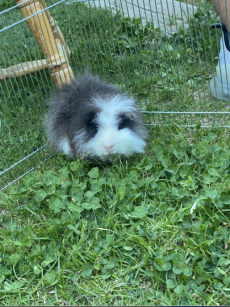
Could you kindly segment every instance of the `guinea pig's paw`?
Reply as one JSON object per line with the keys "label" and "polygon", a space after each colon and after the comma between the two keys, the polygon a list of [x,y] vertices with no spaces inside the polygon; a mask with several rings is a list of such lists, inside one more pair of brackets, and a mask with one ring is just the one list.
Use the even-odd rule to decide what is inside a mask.
{"label": "guinea pig's paw", "polygon": [[67,155],[71,156],[72,154],[72,152],[70,144],[67,137],[66,137],[64,138],[60,141],[60,142],[58,146],[60,151]]}

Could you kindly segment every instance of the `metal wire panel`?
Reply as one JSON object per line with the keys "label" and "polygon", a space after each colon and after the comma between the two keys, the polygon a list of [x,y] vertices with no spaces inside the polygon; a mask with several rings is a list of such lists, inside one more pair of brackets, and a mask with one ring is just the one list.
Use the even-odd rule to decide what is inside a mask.
{"label": "metal wire panel", "polygon": [[[109,81],[118,84],[137,99],[147,125],[163,125],[175,123],[184,126],[190,126],[197,122],[206,127],[211,126],[229,126],[229,106],[227,102],[215,99],[209,94],[209,83],[215,72],[215,67],[218,61],[219,45],[221,34],[219,30],[211,30],[211,24],[218,20],[211,7],[207,1],[131,0],[45,1],[51,15],[59,26],[71,52],[70,64],[75,74],[83,72],[86,68],[102,76]],[[0,188],[4,188],[11,182],[22,176],[53,155],[48,149],[44,132],[44,116],[46,112],[46,104],[51,92],[55,89],[49,70],[44,70],[36,73],[13,79],[6,79],[0,83],[0,126],[1,136],[0,159]],[[16,6],[0,13],[0,71],[12,65],[17,65],[24,62],[45,59],[44,55],[26,24],[18,7]]]}
{"label": "metal wire panel", "polygon": [[[50,75],[46,70],[33,75],[29,75],[15,79],[7,79],[0,83],[0,127],[1,135],[0,158],[0,187],[3,188],[10,182],[25,174],[50,156],[45,149],[46,143],[43,124],[44,120],[44,113],[46,109],[46,100],[50,93],[50,89],[54,88]],[[12,65],[18,65],[23,62],[41,59],[44,57],[34,38],[23,20],[22,15],[19,9],[15,8],[6,10],[0,14],[0,22],[1,26],[0,33],[1,44],[0,55],[0,66],[2,70]]]}

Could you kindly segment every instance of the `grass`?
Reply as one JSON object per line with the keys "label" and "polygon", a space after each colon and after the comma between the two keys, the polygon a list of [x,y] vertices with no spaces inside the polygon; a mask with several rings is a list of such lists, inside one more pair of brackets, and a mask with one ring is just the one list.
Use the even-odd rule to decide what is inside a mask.
{"label": "grass", "polygon": [[[123,161],[117,160],[111,165],[94,166],[89,160],[71,160],[58,154],[0,194],[0,304],[7,305],[230,305],[229,244],[229,221],[230,187],[229,172],[230,156],[229,130],[222,128],[201,129],[201,124],[210,125],[229,124],[228,115],[223,116],[144,114],[146,123],[165,124],[170,126],[150,127],[148,145],[145,154]],[[211,111],[228,110],[227,102],[217,101],[209,95],[208,87],[217,59],[219,38],[222,33],[208,30],[215,19],[206,6],[202,5],[186,29],[181,28],[171,37],[166,37],[149,22],[144,27],[139,19],[134,20],[79,4],[68,10],[64,4],[51,9],[51,14],[57,21],[72,52],[71,65],[76,73],[90,67],[93,72],[99,72],[106,79],[119,85],[139,100],[143,111]],[[1,129],[0,165],[3,170],[43,146],[46,142],[43,126],[46,102],[53,87],[48,71],[15,80],[10,80],[0,84],[2,97],[0,101]],[[44,57],[25,25],[15,27],[2,33],[3,48],[0,60],[0,66],[5,67],[19,62]],[[2,185],[18,177],[51,155],[47,148],[18,165],[1,177]],[[20,11],[7,15],[4,21],[9,24],[21,18]],[[1,4],[3,9],[15,3],[4,0]],[[178,126],[186,124],[193,126],[188,129]],[[7,24],[1,23],[1,28]]]}
{"label": "grass", "polygon": [[[229,208],[230,198],[228,166],[230,160],[228,130],[221,129],[205,130],[197,126],[188,131],[175,125],[169,128],[153,128],[146,153],[123,162],[118,160],[112,165],[103,165],[96,167],[89,161],[79,160],[71,161],[59,155],[1,194],[0,265],[1,273],[0,304],[7,305],[146,305],[226,305],[230,304],[229,249]],[[195,202],[197,206],[191,214],[191,209]]]}

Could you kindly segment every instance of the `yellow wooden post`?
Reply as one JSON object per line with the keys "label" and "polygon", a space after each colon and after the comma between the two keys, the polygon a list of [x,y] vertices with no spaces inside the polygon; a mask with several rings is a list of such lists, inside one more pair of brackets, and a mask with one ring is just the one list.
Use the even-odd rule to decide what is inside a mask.
{"label": "yellow wooden post", "polygon": [[[71,55],[71,54],[70,50],[66,44],[65,40],[64,39],[63,35],[58,26],[57,26],[55,21],[50,14],[49,10],[46,10],[45,13],[46,13],[51,25],[54,37],[56,38],[54,39],[60,39],[61,42],[65,49],[65,51],[69,58]],[[40,0],[40,2],[43,8],[47,8],[46,4],[44,0]]]}
{"label": "yellow wooden post", "polygon": [[1,68],[0,73],[0,81],[2,81],[6,80],[10,78],[14,78],[21,77],[26,75],[35,73],[39,71],[41,71],[45,69],[49,69],[48,64],[46,59],[42,59],[44,60],[39,60],[26,62],[17,64],[18,65],[11,66],[5,69],[6,68]]}
{"label": "yellow wooden post", "polygon": [[[25,20],[28,26],[34,35],[36,40],[41,48],[44,52],[50,69],[52,78],[57,86],[60,86],[64,83],[70,83],[74,76],[71,68],[68,61],[68,57],[67,52],[69,55],[68,47],[64,44],[61,43],[65,41],[60,31],[56,26],[53,20],[53,29],[50,22],[50,19],[52,23],[52,19],[47,11],[43,12],[42,11],[45,7],[45,1],[33,0],[24,3],[23,4],[24,0],[15,0],[20,6],[24,19],[34,14],[37,14]],[[55,37],[53,31],[53,30],[56,31]]]}

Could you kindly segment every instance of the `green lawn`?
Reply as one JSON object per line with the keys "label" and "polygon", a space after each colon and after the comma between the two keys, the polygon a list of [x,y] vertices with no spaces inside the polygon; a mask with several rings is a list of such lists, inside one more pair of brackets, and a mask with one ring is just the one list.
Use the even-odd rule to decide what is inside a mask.
{"label": "green lawn", "polygon": [[[229,125],[229,116],[220,116],[144,114],[146,123],[161,126],[149,127],[148,145],[145,153],[123,161],[117,160],[111,165],[103,164],[95,167],[92,162],[78,159],[71,160],[61,155],[57,155],[0,193],[0,305],[9,305],[230,305],[229,245],[230,209],[230,151],[229,130],[224,128],[200,128],[205,124],[214,125]],[[208,86],[217,60],[220,32],[208,30],[215,19],[204,4],[191,21],[188,29],[180,28],[178,34],[171,37],[165,37],[150,23],[142,27],[140,20],[134,20],[80,4],[67,11],[66,5],[57,6],[51,13],[57,21],[72,51],[71,65],[76,73],[88,67],[113,83],[117,83],[137,99],[143,111],[227,111],[227,103],[216,100],[210,96]],[[0,84],[1,96],[0,104],[1,128],[0,166],[3,170],[46,144],[43,125],[47,99],[54,88],[48,71]],[[6,31],[2,33],[3,48],[0,57],[0,66],[11,65],[18,61],[44,57],[24,24],[11,28],[11,37]],[[1,186],[21,175],[51,155],[46,147],[1,177]],[[20,10],[6,18],[8,23],[20,17]],[[14,2],[3,1],[1,9],[5,9]],[[192,127],[186,128],[179,126],[186,124]]]}
{"label": "green lawn", "polygon": [[151,131],[151,139],[145,154],[126,161],[116,161],[111,165],[102,165],[96,168],[90,161],[71,161],[61,156],[54,158],[1,194],[0,263],[0,304],[7,305],[65,305],[199,305],[230,305],[229,248],[229,231],[230,177],[229,172],[230,156],[228,132],[223,129],[207,130],[196,127],[187,131],[175,125],[170,128],[156,128]]}

